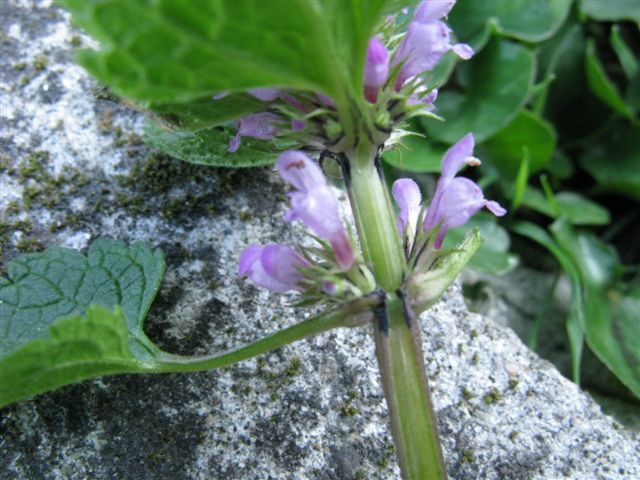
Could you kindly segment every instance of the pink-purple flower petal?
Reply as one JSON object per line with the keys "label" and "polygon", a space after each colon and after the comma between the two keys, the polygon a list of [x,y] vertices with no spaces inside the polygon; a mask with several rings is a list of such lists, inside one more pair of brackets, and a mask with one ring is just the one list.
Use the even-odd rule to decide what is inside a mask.
{"label": "pink-purple flower petal", "polygon": [[399,231],[402,237],[408,224],[412,232],[415,232],[418,219],[421,207],[420,205],[422,200],[421,194],[418,186],[413,179],[406,178],[402,178],[395,181],[392,187],[392,194],[400,210],[399,216],[397,221]]}
{"label": "pink-purple flower petal", "polygon": [[495,215],[498,216],[504,216],[507,212],[507,210],[502,207],[498,202],[494,201],[488,201],[485,206],[490,211]]}
{"label": "pink-purple flower petal", "polygon": [[282,154],[277,161],[277,167],[282,177],[296,188],[296,191],[289,193],[292,208],[285,214],[285,221],[300,220],[316,235],[328,241],[333,248],[337,260],[340,266],[345,269],[350,268],[355,260],[355,256],[351,242],[340,217],[338,200],[331,188],[327,183],[320,167],[304,153],[300,151],[289,151]]}
{"label": "pink-purple flower petal", "polygon": [[496,202],[485,199],[482,191],[476,183],[469,179],[455,176],[462,167],[469,162],[474,164],[478,161],[473,157],[474,141],[472,134],[468,134],[448,150],[443,160],[441,177],[438,181],[431,204],[426,214],[423,226],[424,231],[429,231],[439,226],[439,229],[434,244],[435,248],[440,248],[448,230],[462,225],[483,207],[487,207],[494,215],[499,216],[506,214],[506,210]]}
{"label": "pink-purple flower petal", "polygon": [[451,29],[439,19],[448,14],[455,2],[451,0],[424,0],[417,8],[413,18],[409,24],[404,38],[397,50],[392,61],[393,66],[403,63],[395,86],[396,90],[400,90],[407,80],[426,71],[432,71],[444,55],[450,50],[465,60],[471,58],[474,52],[470,46],[465,44],[451,45]]}
{"label": "pink-purple flower petal", "polygon": [[248,277],[257,284],[274,292],[281,293],[292,290],[302,291],[299,283],[305,278],[299,269],[309,266],[308,262],[292,248],[288,245],[276,244],[270,244],[265,246],[257,245],[251,245],[242,253],[239,264],[239,275]]}
{"label": "pink-purple flower petal", "polygon": [[459,43],[451,46],[451,50],[459,57],[465,60],[469,60],[474,55],[474,51],[470,45],[462,43]]}
{"label": "pink-purple flower petal", "polygon": [[475,144],[475,140],[471,132],[460,140],[445,153],[442,164],[442,178],[447,179],[452,179],[466,164],[468,158],[472,157]]}
{"label": "pink-purple flower petal", "polygon": [[426,85],[419,85],[416,89],[410,96],[407,100],[407,105],[411,106],[418,105],[422,104],[425,111],[431,111],[435,108],[434,104],[437,98],[438,94],[438,89],[433,89],[429,91]]}
{"label": "pink-purple flower petal", "polygon": [[372,102],[376,101],[378,92],[381,86],[386,82],[389,71],[389,54],[387,49],[378,38],[374,37],[369,40],[366,58],[364,77],[364,87],[366,99]]}
{"label": "pink-purple flower petal", "polygon": [[290,150],[281,154],[276,163],[279,173],[284,180],[291,184],[298,190],[304,192],[318,185],[322,185],[326,184],[326,180],[319,166],[302,151]]}
{"label": "pink-purple flower petal", "polygon": [[249,273],[254,263],[259,259],[263,249],[262,245],[251,244],[243,252],[240,258],[238,272],[240,276],[248,276]]}
{"label": "pink-purple flower petal", "polygon": [[274,100],[281,96],[281,92],[279,89],[269,88],[256,88],[254,89],[249,89],[248,92],[250,95],[262,101],[269,102]]}
{"label": "pink-purple flower petal", "polygon": [[405,82],[409,78],[433,69],[444,55],[450,48],[450,29],[442,21],[421,22],[411,21],[405,36],[394,58],[394,65],[404,61],[396,84],[398,90]]}
{"label": "pink-purple flower petal", "polygon": [[316,93],[316,97],[321,104],[325,107],[330,108],[335,108],[335,103],[332,98],[326,95],[320,93]]}
{"label": "pink-purple flower petal", "polygon": [[423,0],[416,8],[414,15],[414,21],[425,22],[437,20],[449,14],[454,5],[456,0]]}
{"label": "pink-purple flower petal", "polygon": [[228,151],[232,153],[236,151],[240,145],[242,136],[246,136],[256,138],[262,140],[268,140],[274,138],[280,130],[282,120],[279,116],[269,112],[260,112],[243,117],[236,121],[237,135],[231,140]]}

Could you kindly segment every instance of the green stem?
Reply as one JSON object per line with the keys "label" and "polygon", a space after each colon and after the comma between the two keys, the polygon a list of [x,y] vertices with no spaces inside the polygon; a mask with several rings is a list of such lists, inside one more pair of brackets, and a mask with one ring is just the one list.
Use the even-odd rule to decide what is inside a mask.
{"label": "green stem", "polygon": [[378,285],[385,290],[387,300],[385,306],[376,310],[377,321],[374,330],[377,357],[381,373],[381,379],[389,412],[393,436],[403,479],[445,479],[446,473],[438,436],[436,419],[432,406],[424,369],[417,319],[400,294],[406,271],[406,263],[388,190],[379,169],[375,165],[375,149],[362,147],[350,156],[350,166],[345,172],[350,201],[356,218],[356,224],[365,259],[373,268]]}
{"label": "green stem", "polygon": [[311,318],[242,347],[224,353],[198,357],[176,355],[161,351],[157,351],[153,361],[143,366],[142,370],[156,373],[173,372],[193,372],[222,367],[245,360],[278,348],[301,339],[340,327],[355,326],[365,322],[354,322],[354,318],[361,314],[370,312],[373,305],[378,304],[379,300],[376,296],[369,296],[352,303],[349,307],[333,311]]}
{"label": "green stem", "polygon": [[388,332],[379,322],[375,331],[376,353],[380,367],[383,386],[391,420],[391,424],[397,455],[403,478],[408,479],[446,479],[446,472],[437,429],[437,419],[431,403],[430,393],[424,367],[420,336],[416,318],[408,314],[402,299],[395,296],[387,302],[386,309]]}
{"label": "green stem", "polygon": [[406,264],[388,190],[379,170],[374,166],[375,149],[372,148],[353,153],[358,158],[366,158],[366,162],[352,161],[348,170],[349,196],[356,221],[356,226],[365,259],[373,268],[375,277],[379,285],[386,291],[394,291],[399,288],[402,283]]}

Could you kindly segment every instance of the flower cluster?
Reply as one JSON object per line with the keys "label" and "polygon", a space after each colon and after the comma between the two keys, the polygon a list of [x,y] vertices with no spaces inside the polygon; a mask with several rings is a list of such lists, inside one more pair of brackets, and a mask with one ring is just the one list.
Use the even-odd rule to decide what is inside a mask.
{"label": "flower cluster", "polygon": [[[393,19],[387,34],[373,37],[369,41],[365,60],[362,93],[368,104],[373,105],[372,116],[378,121],[384,119],[378,127],[387,134],[395,126],[413,115],[431,111],[438,92],[427,85],[421,75],[434,69],[446,52],[452,51],[461,58],[468,59],[473,55],[473,51],[467,44],[451,44],[451,30],[442,20],[450,11],[456,0],[423,0],[418,6],[399,44],[395,39],[399,27]],[[250,89],[247,93],[265,103],[264,111],[247,115],[236,122],[236,134],[231,140],[228,152],[234,152],[240,147],[241,137],[250,137],[267,140],[282,136],[291,138],[303,145],[325,149],[339,144],[343,133],[337,118],[333,99],[320,93],[314,94],[269,88]],[[226,94],[221,94],[213,98],[218,99]],[[391,50],[387,45],[395,44]]]}
{"label": "flower cluster", "polygon": [[242,253],[239,264],[239,275],[248,277],[257,284],[274,292],[285,292],[291,290],[308,293],[320,293],[343,297],[352,293],[358,296],[373,290],[371,276],[357,260],[351,240],[340,217],[338,200],[328,183],[320,167],[303,152],[294,150],[283,153],[277,161],[277,167],[282,178],[293,186],[294,190],[288,194],[291,202],[291,208],[285,215],[284,220],[288,222],[299,220],[308,227],[313,234],[319,238],[323,248],[310,251],[301,248],[300,252],[288,245],[279,244],[259,245],[251,245]]}
{"label": "flower cluster", "polygon": [[[248,246],[240,258],[239,274],[274,292],[299,291],[306,300],[320,301],[330,296],[336,301],[375,290],[374,278],[354,252],[352,241],[340,219],[338,201],[319,166],[302,151],[292,150],[282,154],[276,164],[283,179],[295,188],[289,195],[292,208],[285,214],[285,221],[298,220],[305,224],[321,244],[321,248],[307,249],[278,244]],[[418,6],[403,36],[394,35],[395,19],[388,20],[389,27],[384,35],[371,38],[368,44],[363,79],[363,95],[376,120],[386,117],[390,122],[384,128],[392,128],[412,115],[432,109],[438,91],[428,88],[421,76],[434,68],[449,50],[466,60],[474,53],[468,45],[451,43],[451,30],[442,20],[452,8],[456,0],[424,0]],[[480,187],[470,179],[455,176],[466,165],[475,166],[481,162],[473,156],[474,139],[471,133],[452,146],[443,158],[442,173],[428,209],[423,206],[419,188],[412,179],[399,179],[393,185],[392,194],[399,207],[398,225],[410,271],[407,282],[415,282],[426,275],[439,275],[433,260],[446,258],[447,252],[440,250],[445,236],[450,229],[460,226],[484,206],[498,217],[507,213],[497,202],[486,200]],[[250,90],[248,94],[266,103],[265,111],[246,116],[237,121],[237,134],[231,141],[229,151],[236,151],[243,136],[266,139],[298,132],[302,144],[321,150],[330,150],[339,139],[341,132],[333,99],[323,95],[263,88]],[[379,147],[386,141],[368,136]],[[350,162],[343,153],[340,162]]]}
{"label": "flower cluster", "polygon": [[[239,275],[248,277],[259,285],[274,292],[294,291],[333,294],[339,291],[360,292],[373,290],[370,274],[364,274],[366,281],[362,281],[363,266],[354,267],[357,261],[351,240],[340,218],[338,201],[319,166],[301,151],[289,151],[282,154],[276,164],[282,178],[293,186],[295,190],[288,194],[291,201],[291,208],[284,216],[285,221],[299,220],[307,226],[313,234],[326,242],[322,256],[326,262],[322,264],[317,262],[304,250],[300,253],[290,246],[281,244],[251,245],[240,256]],[[503,216],[507,211],[496,202],[485,199],[480,187],[470,179],[455,176],[465,165],[476,166],[481,162],[473,156],[474,139],[472,134],[468,134],[448,150],[443,158],[441,175],[431,202],[426,210],[422,205],[422,197],[418,186],[412,179],[404,178],[395,181],[392,188],[392,194],[399,208],[398,228],[404,240],[407,257],[419,256],[426,250],[411,248],[419,239],[423,239],[423,246],[430,245],[436,250],[440,249],[447,232],[451,229],[463,225],[484,206],[496,216]]]}
{"label": "flower cluster", "polygon": [[448,230],[463,225],[484,206],[496,216],[503,216],[507,211],[496,202],[485,199],[482,191],[478,185],[470,179],[455,176],[465,165],[476,166],[480,164],[480,160],[473,156],[474,138],[472,134],[468,134],[447,151],[442,161],[442,173],[437,185],[431,203],[422,216],[421,196],[418,186],[413,180],[406,178],[395,180],[392,189],[392,194],[400,210],[398,225],[401,234],[406,240],[406,244],[409,248],[419,234],[419,227],[428,238],[433,238],[433,247],[439,249]]}
{"label": "flower cluster", "polygon": [[423,73],[433,70],[447,52],[451,50],[461,58],[467,60],[474,54],[472,48],[465,44],[451,44],[451,30],[441,19],[447,15],[453,7],[455,0],[424,0],[419,4],[403,38],[393,55],[390,55],[383,43],[376,37],[370,40],[367,55],[365,71],[365,96],[370,102],[375,102],[380,88],[390,83],[396,93],[405,90],[408,105],[421,105],[431,111],[437,95],[437,89],[429,89],[420,77]]}

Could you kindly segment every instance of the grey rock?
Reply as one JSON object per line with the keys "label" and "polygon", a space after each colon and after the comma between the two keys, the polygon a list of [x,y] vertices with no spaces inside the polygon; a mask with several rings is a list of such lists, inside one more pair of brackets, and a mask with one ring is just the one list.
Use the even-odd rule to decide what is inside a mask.
{"label": "grey rock", "polygon": [[[146,325],[147,333],[163,348],[176,353],[204,353],[225,349],[298,321],[305,313],[286,307],[292,297],[272,295],[239,279],[235,274],[238,253],[250,242],[301,240],[303,229],[282,224],[285,188],[271,169],[232,171],[190,166],[155,154],[129,134],[140,133],[143,116],[119,103],[72,63],[70,49],[75,32],[65,12],[42,3],[7,1],[0,3],[2,23],[0,88],[2,99],[0,140],[3,150],[0,205],[9,232],[2,235],[4,263],[22,250],[57,244],[84,249],[92,239],[106,235],[126,241],[142,240],[167,252],[168,272]],[[0,413],[0,478],[13,479],[298,479],[398,478],[370,330],[361,328],[333,331],[228,368],[195,374],[146,376],[124,375],[80,383],[6,407]],[[422,316],[423,346],[449,473],[453,479],[640,478],[640,439],[600,411],[597,403],[525,347],[512,331],[468,310],[456,284],[432,310]],[[32,66],[35,57],[45,54],[48,64],[40,71]],[[37,174],[24,168],[32,158],[45,167]],[[42,189],[56,177],[56,189]]]}
{"label": "grey rock", "polygon": [[[472,311],[482,314],[498,324],[512,328],[522,341],[528,344],[532,337],[536,335],[535,350],[540,356],[552,362],[557,369],[567,378],[572,377],[571,356],[566,326],[569,311],[570,289],[567,278],[561,276],[554,291],[552,291],[554,277],[553,273],[538,271],[522,266],[507,275],[500,277],[486,275],[467,270],[463,276],[463,285],[467,293],[466,301]],[[640,434],[640,405],[633,393],[618,380],[615,376],[589,348],[584,348],[581,364],[581,386],[589,391],[608,414],[613,415],[628,428]]]}

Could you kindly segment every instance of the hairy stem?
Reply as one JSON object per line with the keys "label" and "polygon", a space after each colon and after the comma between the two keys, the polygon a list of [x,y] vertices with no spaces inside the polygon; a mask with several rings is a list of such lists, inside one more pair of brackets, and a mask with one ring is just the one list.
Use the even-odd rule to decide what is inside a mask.
{"label": "hairy stem", "polygon": [[[155,358],[147,365],[143,367],[142,371],[147,370],[154,373],[165,372],[190,372],[199,371],[226,366],[267,352],[304,338],[328,331],[335,328],[355,326],[365,323],[370,317],[371,308],[380,302],[376,295],[370,295],[354,302],[346,308],[336,310],[313,317],[242,347],[218,354],[198,357],[176,355],[160,351],[155,352]],[[353,321],[360,315],[364,315],[361,321]]]}
{"label": "hairy stem", "polygon": [[[349,191],[349,197],[356,221],[356,225],[365,260],[372,266],[377,283],[386,291],[394,291],[399,288],[403,281],[406,264],[393,210],[388,190],[381,173],[374,160],[376,153],[375,148],[368,148],[364,147],[354,153],[344,171]],[[360,159],[364,158],[368,161],[352,161],[353,156]]]}
{"label": "hairy stem", "polygon": [[402,292],[406,263],[387,187],[377,163],[376,149],[362,147],[349,156],[349,165],[344,168],[345,179],[349,188],[349,196],[356,219],[356,224],[365,259],[373,268],[377,283],[386,293],[386,302],[375,310],[374,332],[377,357],[381,373],[381,379],[389,412],[392,432],[403,479],[443,479],[447,477],[437,431],[436,419],[432,406],[424,369],[419,330],[416,319]]}

